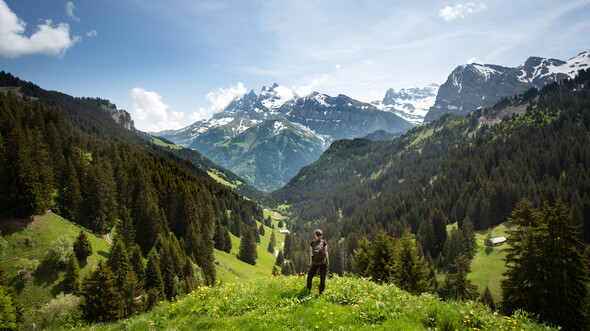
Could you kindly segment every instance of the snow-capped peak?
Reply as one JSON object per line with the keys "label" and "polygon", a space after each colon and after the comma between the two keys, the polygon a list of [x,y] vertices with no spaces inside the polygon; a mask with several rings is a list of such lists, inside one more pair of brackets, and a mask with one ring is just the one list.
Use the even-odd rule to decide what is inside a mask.
{"label": "snow-capped peak", "polygon": [[539,88],[546,83],[550,81],[557,81],[567,77],[573,78],[579,70],[590,68],[590,52],[586,51],[581,53],[574,57],[566,61],[536,57],[531,57],[518,67],[520,74],[518,75],[518,79],[524,82],[535,84]]}
{"label": "snow-capped peak", "polygon": [[420,88],[413,86],[402,88],[392,88],[387,91],[383,100],[374,102],[372,104],[383,110],[390,111],[405,119],[415,124],[419,124],[422,123],[425,115],[431,106],[435,103],[436,97],[439,87],[439,85],[433,83],[423,88]]}

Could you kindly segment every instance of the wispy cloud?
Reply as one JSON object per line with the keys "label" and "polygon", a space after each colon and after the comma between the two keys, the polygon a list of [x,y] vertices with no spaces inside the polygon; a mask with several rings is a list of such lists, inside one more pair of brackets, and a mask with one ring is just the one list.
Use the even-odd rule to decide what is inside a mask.
{"label": "wispy cloud", "polygon": [[38,30],[29,37],[24,35],[26,23],[15,14],[8,6],[4,0],[0,0],[0,55],[9,58],[17,58],[23,55],[34,54],[41,54],[59,56],[63,56],[67,50],[82,39],[78,36],[74,36],[70,34],[70,26],[66,23],[60,23],[54,27],[51,20],[47,20],[43,23],[37,26]]}
{"label": "wispy cloud", "polygon": [[446,6],[439,11],[439,17],[446,21],[452,21],[458,18],[465,18],[465,15],[470,14],[476,13],[486,9],[487,7],[483,4],[480,3],[478,4],[471,2],[470,3],[460,4],[455,5],[454,7]]}
{"label": "wispy cloud", "polygon": [[134,118],[136,121],[136,126],[141,130],[152,132],[156,132],[169,129],[181,129],[181,124],[177,121],[184,117],[183,113],[172,111],[169,117],[168,110],[169,106],[162,101],[162,97],[157,93],[153,91],[148,91],[139,87],[131,89],[131,97],[133,101]]}
{"label": "wispy cloud", "polygon": [[242,82],[238,82],[237,85],[226,89],[220,88],[207,94],[206,98],[212,105],[207,108],[200,108],[189,116],[192,121],[197,121],[209,118],[214,114],[220,112],[234,100],[239,97],[243,96],[247,91]]}
{"label": "wispy cloud", "polygon": [[74,20],[74,21],[79,22],[80,20],[79,18],[75,16],[74,12],[75,6],[73,2],[71,1],[69,1],[66,5],[65,11],[66,11],[67,16],[68,16]]}
{"label": "wispy cloud", "polygon": [[91,37],[96,37],[98,34],[96,30],[94,29],[92,29],[86,33],[86,36]]}

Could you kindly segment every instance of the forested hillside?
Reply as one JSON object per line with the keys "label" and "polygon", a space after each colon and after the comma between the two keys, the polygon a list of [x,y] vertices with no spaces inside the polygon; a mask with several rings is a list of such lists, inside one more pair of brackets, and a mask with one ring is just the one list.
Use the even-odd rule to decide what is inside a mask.
{"label": "forested hillside", "polygon": [[[444,224],[458,222],[460,227],[464,219],[469,218],[477,229],[484,229],[504,221],[520,199],[526,198],[540,206],[545,200],[553,204],[559,197],[572,209],[573,223],[584,226],[584,241],[590,242],[590,148],[590,100],[587,71],[581,71],[578,78],[548,85],[540,92],[533,88],[519,97],[501,100],[492,107],[467,116],[447,115],[436,121],[414,129],[391,142],[371,142],[366,140],[338,141],[315,163],[303,169],[290,183],[269,195],[274,202],[290,204],[292,212],[298,217],[294,230],[299,233],[313,227],[323,228],[328,238],[347,238],[345,255],[351,254],[359,238],[364,234],[374,237],[380,228],[397,235],[407,226],[416,234],[426,222],[439,220]],[[442,251],[443,243],[437,243],[438,253]]]}
{"label": "forested hillside", "polygon": [[[117,300],[128,300],[147,293],[142,299],[150,307],[163,298],[170,298],[195,287],[200,279],[205,284],[215,283],[214,248],[227,249],[220,243],[229,241],[229,231],[238,237],[250,228],[257,234],[256,220],[263,220],[262,210],[259,206],[215,182],[203,171],[190,162],[138,137],[135,133],[118,124],[101,106],[106,104],[98,99],[78,99],[54,92],[48,92],[27,83],[13,89],[4,89],[0,97],[0,212],[3,226],[11,220],[32,221],[32,216],[50,210],[86,228],[98,235],[108,234],[115,227],[117,231],[114,244],[109,256],[109,266],[101,262],[83,282],[83,288],[73,292],[85,296],[85,304],[82,309],[89,321],[121,318],[130,312],[116,305]],[[131,284],[134,290],[128,293],[123,291],[123,284]],[[95,311],[95,305],[103,306],[111,311]],[[38,268],[36,272],[55,272],[50,269]],[[3,280],[1,286],[11,288],[8,282]],[[122,290],[121,297],[109,295]],[[84,258],[78,261],[82,266],[86,263]],[[202,273],[198,278],[194,273],[198,270]],[[114,279],[114,283],[108,283],[107,279]],[[142,256],[148,260],[146,267]]]}

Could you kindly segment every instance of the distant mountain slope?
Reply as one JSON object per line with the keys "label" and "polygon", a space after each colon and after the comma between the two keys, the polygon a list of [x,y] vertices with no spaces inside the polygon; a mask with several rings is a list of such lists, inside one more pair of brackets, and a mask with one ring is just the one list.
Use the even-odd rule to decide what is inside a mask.
{"label": "distant mountain slope", "polygon": [[440,211],[449,222],[461,222],[468,216],[477,228],[482,229],[504,221],[519,200],[525,197],[540,207],[545,200],[552,202],[561,197],[572,209],[574,223],[585,226],[585,242],[590,242],[588,217],[590,173],[586,170],[590,168],[590,75],[584,71],[577,78],[547,85],[539,92],[532,88],[516,98],[502,99],[489,108],[479,110],[467,116],[447,114],[432,122],[412,129],[391,142],[373,142],[366,140],[343,140],[335,142],[316,162],[304,168],[288,184],[268,196],[270,202],[291,205],[298,219],[292,231],[311,231],[311,227],[319,227],[330,233],[331,237],[353,237],[352,248],[363,233],[374,235],[379,227],[395,233],[407,225],[416,233],[425,219],[431,218],[433,212]]}
{"label": "distant mountain slope", "polygon": [[323,94],[313,93],[304,97],[297,96],[287,88],[275,84],[271,87],[264,87],[259,96],[252,91],[240,98],[235,99],[221,112],[216,114],[209,120],[197,122],[181,130],[160,132],[155,134],[182,146],[197,150],[213,161],[231,170],[259,189],[268,192],[281,186],[303,166],[315,161],[334,139],[361,137],[378,130],[384,130],[390,132],[399,132],[407,130],[412,124],[393,113],[381,110],[372,105],[360,102],[343,95],[332,97]]}
{"label": "distant mountain slope", "polygon": [[437,84],[431,84],[423,88],[412,87],[397,89],[388,89],[382,101],[374,101],[372,104],[381,109],[395,113],[404,119],[414,124],[421,124],[424,120],[424,118],[431,106],[434,105],[439,87]]}
{"label": "distant mountain slope", "polygon": [[512,68],[495,65],[472,63],[459,66],[450,74],[446,82],[440,86],[435,102],[424,118],[425,122],[432,121],[446,113],[463,114],[468,114],[480,107],[490,106],[500,98],[513,96],[519,94],[532,87],[542,88],[545,84],[573,77],[581,69],[587,69],[590,65],[590,52],[584,52],[566,61],[531,57],[518,67]]}

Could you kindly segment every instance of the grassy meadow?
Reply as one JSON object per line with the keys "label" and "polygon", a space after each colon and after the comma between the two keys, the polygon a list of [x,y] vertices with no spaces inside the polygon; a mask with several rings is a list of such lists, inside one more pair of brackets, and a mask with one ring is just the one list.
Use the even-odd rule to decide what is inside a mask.
{"label": "grassy meadow", "polygon": [[290,276],[271,277],[265,276],[243,282],[227,283],[214,287],[201,287],[186,296],[178,297],[174,302],[163,302],[151,311],[113,324],[73,325],[73,329],[98,330],[199,330],[203,329],[222,330],[435,330],[478,330],[482,329],[511,330],[548,330],[545,326],[537,325],[526,313],[519,312],[509,317],[495,314],[487,307],[475,302],[443,302],[431,294],[413,296],[391,284],[380,285],[365,279],[336,277],[328,280],[326,291],[321,295],[317,294],[317,278],[311,296],[307,293],[304,277]]}
{"label": "grassy meadow", "polygon": [[[77,225],[68,221],[53,213],[48,212],[43,215],[37,216],[31,221],[20,220],[6,221],[3,225],[2,232],[7,243],[7,248],[2,258],[3,263],[9,274],[14,275],[25,261],[35,261],[42,262],[46,251],[57,238],[65,235],[74,243],[81,228]],[[64,279],[65,273],[65,267],[63,270],[46,272],[32,272],[30,278],[23,283],[19,282],[16,287],[19,299],[26,308],[25,325],[31,325],[36,313],[39,308],[65,289]],[[105,240],[95,236],[87,230],[88,237],[93,248],[93,254],[88,257],[86,266],[81,266],[81,276],[86,275],[97,264],[99,260],[107,258],[111,245]]]}

